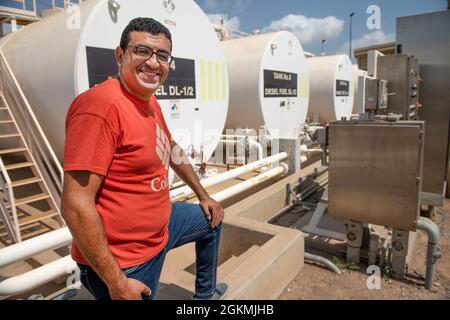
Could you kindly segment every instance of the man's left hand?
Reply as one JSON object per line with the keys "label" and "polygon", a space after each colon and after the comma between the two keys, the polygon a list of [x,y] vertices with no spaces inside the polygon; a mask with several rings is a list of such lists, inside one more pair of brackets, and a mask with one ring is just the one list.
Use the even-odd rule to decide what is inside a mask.
{"label": "man's left hand", "polygon": [[223,219],[224,215],[224,211],[220,204],[216,201],[210,197],[209,196],[206,198],[202,199],[199,203],[203,210],[205,215],[209,221],[210,219],[211,221],[211,228],[213,229],[217,227]]}

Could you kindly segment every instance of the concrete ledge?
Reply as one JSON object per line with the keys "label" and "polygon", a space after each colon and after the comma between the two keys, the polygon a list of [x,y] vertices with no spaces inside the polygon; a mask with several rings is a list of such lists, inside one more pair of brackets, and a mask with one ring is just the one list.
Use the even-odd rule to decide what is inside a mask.
{"label": "concrete ledge", "polygon": [[[295,276],[303,267],[304,237],[302,232],[238,217],[225,217],[221,241],[218,274],[218,282],[227,282],[229,289],[225,299],[276,299]],[[190,299],[194,293],[195,271],[195,250],[193,244],[189,244],[171,251],[167,256],[161,276],[161,283],[157,298],[164,299]]]}
{"label": "concrete ledge", "polygon": [[269,233],[277,233],[252,256],[247,259],[237,268],[223,279],[229,286],[229,292],[225,299],[274,299],[278,298],[286,287],[302,269],[304,265],[304,238],[303,233],[297,230],[284,228],[235,217],[233,222],[242,226],[247,224],[249,228],[252,226]]}

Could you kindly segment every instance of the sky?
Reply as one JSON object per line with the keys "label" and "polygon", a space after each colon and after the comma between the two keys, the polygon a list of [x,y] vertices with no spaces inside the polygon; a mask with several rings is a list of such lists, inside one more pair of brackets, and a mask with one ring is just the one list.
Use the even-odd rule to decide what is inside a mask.
{"label": "sky", "polygon": [[[386,42],[395,41],[396,17],[439,11],[447,9],[447,0],[288,0],[194,0],[213,22],[218,24],[222,17],[226,17],[225,26],[247,33],[257,30],[261,32],[268,32],[285,30],[293,32],[300,41],[304,49],[317,55],[322,52],[322,40],[325,40],[323,47],[324,52],[329,54],[349,52],[350,25],[349,20],[350,13],[355,13],[352,19],[352,49]],[[52,0],[36,0],[39,10],[50,4]],[[0,0],[0,5],[20,5],[17,1],[9,0]],[[27,6],[31,6],[32,0],[26,0]],[[56,0],[57,5],[61,5],[63,0]],[[163,1],[161,0],[141,0],[145,1]]]}
{"label": "sky", "polygon": [[304,49],[317,55],[322,51],[322,40],[326,39],[323,45],[325,53],[349,53],[349,46],[350,30],[349,15],[354,12],[352,19],[352,49],[386,42],[395,41],[396,17],[406,16],[429,12],[447,10],[447,0],[334,0],[222,0],[194,0],[214,23],[218,23],[225,14],[227,18],[225,25],[243,32],[250,33],[254,30],[265,32],[284,30],[293,32],[300,41]]}

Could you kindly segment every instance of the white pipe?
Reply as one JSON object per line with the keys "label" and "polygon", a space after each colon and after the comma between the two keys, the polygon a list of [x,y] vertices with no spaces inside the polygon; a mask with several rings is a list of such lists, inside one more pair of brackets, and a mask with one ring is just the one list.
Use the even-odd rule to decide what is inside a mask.
{"label": "white pipe", "polygon": [[0,296],[6,296],[19,294],[35,288],[67,274],[71,274],[78,268],[76,262],[72,260],[71,256],[66,256],[66,257],[59,259],[17,276],[9,278],[0,282]]}
{"label": "white pipe", "polygon": [[67,227],[66,227],[46,233],[28,240],[0,249],[0,267],[6,266],[15,262],[23,260],[41,252],[54,249],[70,243],[72,239],[71,233]]}
{"label": "white pipe", "polygon": [[427,218],[423,217],[419,217],[417,224],[417,228],[426,232],[428,236],[427,256],[426,261],[426,269],[425,288],[431,291],[433,284],[433,278],[437,259],[441,257],[440,240],[440,234],[439,229],[435,223],[431,220]]}
{"label": "white pipe", "polygon": [[304,259],[307,260],[313,261],[324,265],[336,273],[340,275],[341,274],[341,270],[332,262],[329,260],[321,256],[305,252],[304,253]]}
{"label": "white pipe", "polygon": [[184,185],[185,185],[185,182],[181,180],[177,182],[173,184],[172,183],[171,189],[175,189]]}
{"label": "white pipe", "polygon": [[[287,152],[282,152],[277,154],[237,168],[228,171],[205,179],[201,181],[201,185],[205,188],[207,188],[237,177],[243,174],[260,168],[283,160],[287,158]],[[170,196],[172,201],[182,201],[188,199],[195,194],[194,193],[189,186],[187,186],[173,190],[170,191]]]}
{"label": "white pipe", "polygon": [[280,166],[269,170],[250,179],[235,185],[231,187],[217,193],[211,196],[214,199],[219,202],[220,202],[231,197],[252,187],[262,183],[263,182],[281,174],[287,173],[287,165],[282,162]]}
{"label": "white pipe", "polygon": [[320,149],[308,148],[307,145],[303,144],[300,147],[300,152],[322,152],[322,150]]}
{"label": "white pipe", "polygon": [[262,145],[258,142],[252,139],[249,139],[249,147],[252,148],[252,147],[256,149],[257,151],[257,159],[260,160],[263,158],[263,149]]}

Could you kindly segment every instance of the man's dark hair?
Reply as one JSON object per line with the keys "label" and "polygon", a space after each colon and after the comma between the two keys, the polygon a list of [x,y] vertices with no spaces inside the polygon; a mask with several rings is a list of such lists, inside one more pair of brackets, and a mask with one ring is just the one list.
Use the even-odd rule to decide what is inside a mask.
{"label": "man's dark hair", "polygon": [[123,31],[121,37],[120,46],[124,51],[128,45],[130,38],[129,34],[134,31],[151,33],[153,35],[164,34],[167,39],[172,43],[171,33],[164,25],[157,21],[152,18],[141,17],[131,20]]}

